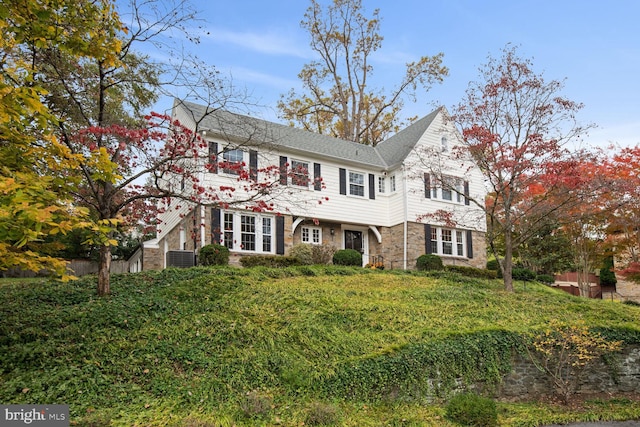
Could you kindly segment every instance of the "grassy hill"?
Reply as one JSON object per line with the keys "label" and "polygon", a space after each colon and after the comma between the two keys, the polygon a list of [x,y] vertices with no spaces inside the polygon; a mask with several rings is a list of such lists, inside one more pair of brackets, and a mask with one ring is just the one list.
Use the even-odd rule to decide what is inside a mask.
{"label": "grassy hill", "polygon": [[[508,369],[511,351],[519,345],[519,337],[542,329],[551,318],[571,321],[579,318],[609,336],[640,343],[640,308],[613,302],[575,298],[539,284],[518,284],[516,293],[504,293],[501,282],[468,278],[450,273],[425,274],[330,267],[302,267],[286,269],[188,269],[113,276],[111,297],[97,299],[93,277],[62,285],[41,279],[0,281],[0,403],[69,403],[73,425],[92,426],[123,425],[192,426],[329,425],[352,426],[447,426],[441,399],[433,399],[433,384],[426,379],[439,377],[441,398],[449,393],[456,378],[493,383]],[[572,409],[540,404],[498,404],[501,425],[529,425],[576,420],[640,418],[640,404],[630,399],[593,401]]]}

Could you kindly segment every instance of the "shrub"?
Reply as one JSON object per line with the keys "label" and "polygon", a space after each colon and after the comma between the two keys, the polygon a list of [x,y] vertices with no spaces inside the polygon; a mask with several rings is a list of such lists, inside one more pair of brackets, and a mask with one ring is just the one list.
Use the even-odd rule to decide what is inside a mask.
{"label": "shrub", "polygon": [[247,393],[244,399],[240,403],[240,408],[245,416],[248,418],[261,417],[267,414],[271,409],[273,402],[271,397],[256,391],[252,391]]}
{"label": "shrub", "polygon": [[289,256],[296,258],[300,265],[310,265],[314,264],[313,255],[312,245],[305,243],[301,243],[293,246],[290,251]]}
{"label": "shrub", "polygon": [[497,426],[497,411],[495,403],[493,400],[471,393],[463,393],[454,396],[448,403],[445,409],[446,413],[446,417],[455,422],[465,426],[478,426],[482,427]]}
{"label": "shrub", "polygon": [[544,274],[540,274],[536,276],[536,280],[539,282],[546,284],[553,284],[555,281],[555,277],[552,275]]}
{"label": "shrub", "polygon": [[558,394],[563,398],[564,402],[568,403],[570,396],[576,393],[583,375],[587,370],[587,366],[602,356],[619,350],[623,341],[609,341],[599,333],[590,331],[583,320],[574,320],[571,324],[554,319],[551,319],[546,329],[533,337],[532,346],[534,351],[529,353],[534,364],[550,378]]}
{"label": "shrub", "polygon": [[333,257],[333,264],[337,265],[348,266],[362,266],[362,254],[354,249],[345,249],[336,251]]}
{"label": "shrub", "polygon": [[487,270],[494,271],[496,271],[497,278],[501,278],[503,277],[498,260],[496,259],[492,259],[488,261],[486,266]]}
{"label": "shrub", "polygon": [[608,256],[604,259],[602,267],[600,270],[600,284],[603,286],[614,286],[618,283],[614,272],[613,266],[614,268],[614,263],[613,256]]}
{"label": "shrub", "polygon": [[315,426],[320,425],[334,425],[338,420],[338,412],[335,406],[321,402],[312,402],[308,407],[305,421],[305,425]]}
{"label": "shrub", "polygon": [[268,255],[252,255],[250,256],[245,256],[240,259],[240,262],[242,266],[247,268],[259,266],[268,267],[278,268],[282,268],[299,265],[299,261],[295,258],[290,256]]}
{"label": "shrub", "polygon": [[202,266],[224,265],[228,265],[229,259],[229,249],[223,245],[217,244],[210,244],[202,247],[199,252],[198,264]]}
{"label": "shrub", "polygon": [[537,275],[533,271],[526,268],[513,268],[512,271],[512,277],[514,280],[531,281],[535,279]]}
{"label": "shrub", "polygon": [[436,255],[432,254],[426,254],[419,256],[416,262],[416,268],[421,271],[425,271],[442,270],[444,269],[442,261],[440,257]]}
{"label": "shrub", "polygon": [[444,267],[446,271],[455,272],[465,276],[470,277],[484,279],[496,279],[498,274],[494,271],[486,269],[480,269],[472,267],[466,266],[456,266],[452,265],[450,266],[446,266]]}
{"label": "shrub", "polygon": [[313,264],[324,264],[326,265],[331,263],[334,254],[335,254],[336,250],[335,246],[331,245],[312,245],[312,256]]}

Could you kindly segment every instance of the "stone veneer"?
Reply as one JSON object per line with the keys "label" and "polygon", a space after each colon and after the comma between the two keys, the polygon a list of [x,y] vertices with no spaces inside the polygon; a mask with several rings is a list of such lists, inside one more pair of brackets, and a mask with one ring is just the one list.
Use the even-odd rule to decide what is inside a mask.
{"label": "stone veneer", "polygon": [[[399,224],[392,227],[385,227],[380,230],[382,237],[383,244],[381,250],[385,263],[386,268],[402,269],[404,264],[404,224]],[[442,260],[445,265],[457,265],[468,266],[482,269],[486,268],[485,236],[483,232],[472,231],[473,247],[473,258],[469,259],[465,258],[441,256]],[[425,245],[424,224],[420,223],[410,222],[407,225],[408,234],[407,263],[407,269],[415,269],[417,258],[425,253]]]}

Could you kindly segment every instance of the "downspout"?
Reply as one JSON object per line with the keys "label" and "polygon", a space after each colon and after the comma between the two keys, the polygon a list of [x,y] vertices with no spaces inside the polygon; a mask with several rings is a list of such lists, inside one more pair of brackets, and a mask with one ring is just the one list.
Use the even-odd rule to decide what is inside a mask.
{"label": "downspout", "polygon": [[402,164],[403,178],[403,187],[404,209],[403,234],[403,269],[407,271],[408,263],[407,265],[408,249],[408,213],[409,209],[408,204],[408,196],[406,166],[404,161]]}
{"label": "downspout", "polygon": [[200,248],[202,248],[206,243],[205,238],[206,240],[206,232],[205,227],[206,223],[205,219],[206,213],[206,209],[204,205],[200,205]]}

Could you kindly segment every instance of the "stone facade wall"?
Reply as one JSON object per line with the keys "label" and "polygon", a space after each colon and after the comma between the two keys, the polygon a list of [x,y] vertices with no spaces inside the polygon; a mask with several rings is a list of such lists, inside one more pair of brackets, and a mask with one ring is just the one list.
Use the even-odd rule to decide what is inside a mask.
{"label": "stone facade wall", "polygon": [[[144,248],[142,256],[143,256],[143,270],[162,270],[164,265],[163,260],[163,252],[162,247],[158,248]],[[165,243],[161,242],[162,245]]]}
{"label": "stone facade wall", "polygon": [[[614,366],[610,366],[599,360],[592,365],[588,367],[581,380],[578,390],[579,394],[608,393],[614,395],[624,393],[640,393],[640,346],[634,345],[626,348],[616,355],[617,362]],[[541,397],[553,395],[555,390],[549,378],[534,365],[529,358],[516,355],[513,362],[513,370],[503,380],[498,389],[497,396],[508,400],[534,400]]]}
{"label": "stone facade wall", "polygon": [[[385,267],[398,269],[403,268],[404,262],[404,226],[402,223],[391,227],[385,227],[380,230],[382,236],[383,244],[381,250],[385,263]],[[473,258],[471,259],[456,257],[451,257],[441,256],[442,260],[445,265],[457,265],[468,266],[482,269],[486,268],[486,260],[485,236],[483,232],[472,231],[473,247]],[[420,223],[410,222],[407,225],[408,236],[407,259],[407,269],[415,269],[417,258],[425,253],[425,245],[424,224]]]}

